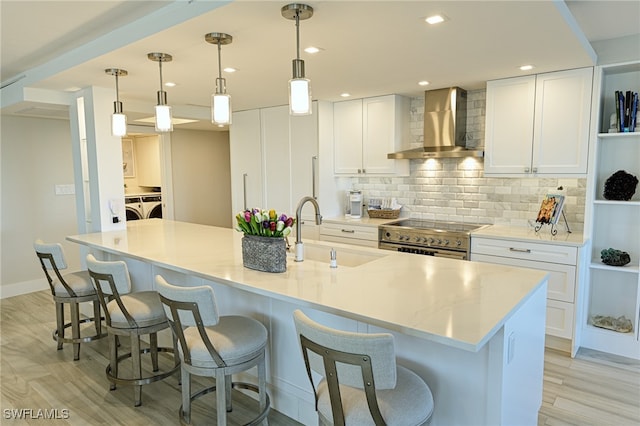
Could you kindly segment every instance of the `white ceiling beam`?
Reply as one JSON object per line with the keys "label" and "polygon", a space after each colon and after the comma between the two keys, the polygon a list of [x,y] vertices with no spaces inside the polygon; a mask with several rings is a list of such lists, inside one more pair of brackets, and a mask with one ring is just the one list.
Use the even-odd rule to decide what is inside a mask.
{"label": "white ceiling beam", "polygon": [[172,3],[131,23],[125,25],[75,49],[69,51],[46,63],[31,69],[23,73],[12,83],[13,77],[7,81],[7,85],[0,90],[0,109],[24,101],[24,88],[34,83],[76,66],[151,35],[228,4],[232,0],[222,1],[192,0],[177,0]]}

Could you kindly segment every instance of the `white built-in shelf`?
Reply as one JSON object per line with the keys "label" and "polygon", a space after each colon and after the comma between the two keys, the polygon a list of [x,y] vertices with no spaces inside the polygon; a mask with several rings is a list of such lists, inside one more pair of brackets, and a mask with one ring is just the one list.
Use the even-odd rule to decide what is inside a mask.
{"label": "white built-in shelf", "polygon": [[634,200],[626,201],[616,200],[596,199],[598,200],[594,200],[594,204],[611,205],[615,205],[624,206],[622,205],[631,206],[640,206],[640,201]]}
{"label": "white built-in shelf", "polygon": [[633,331],[625,333],[614,331],[616,330],[611,330],[604,328],[593,326],[591,323],[586,326],[588,332],[593,333],[599,334],[604,337],[611,339],[629,340],[631,341],[635,340],[636,330],[631,330]]}
{"label": "white built-in shelf", "polygon": [[637,264],[629,264],[622,266],[616,266],[608,265],[603,263],[598,259],[593,259],[590,264],[590,268],[595,269],[599,269],[627,273],[640,273],[640,266]]}
{"label": "white built-in shelf", "polygon": [[640,136],[640,131],[635,131],[637,132],[627,132],[605,133],[599,133],[598,136],[601,139],[615,139],[620,138],[635,137]]}

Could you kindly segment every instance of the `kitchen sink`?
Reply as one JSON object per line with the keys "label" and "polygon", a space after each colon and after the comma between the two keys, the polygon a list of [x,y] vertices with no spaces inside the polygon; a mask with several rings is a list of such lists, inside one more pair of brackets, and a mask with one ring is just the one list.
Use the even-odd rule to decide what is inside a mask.
{"label": "kitchen sink", "polygon": [[[335,248],[338,267],[355,267],[375,260],[386,256],[386,253],[377,253],[374,251],[368,251],[342,247],[309,243],[304,243],[304,257],[305,261],[312,261],[325,263],[328,265],[330,262],[330,252],[331,248]],[[292,245],[288,255],[288,262],[295,263],[295,245]]]}

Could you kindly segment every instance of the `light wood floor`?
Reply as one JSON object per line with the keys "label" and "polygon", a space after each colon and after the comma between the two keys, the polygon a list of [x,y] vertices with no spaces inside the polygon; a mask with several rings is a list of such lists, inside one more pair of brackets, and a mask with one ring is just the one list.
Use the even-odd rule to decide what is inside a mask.
{"label": "light wood floor", "polygon": [[[82,345],[79,361],[72,361],[72,347],[68,345],[58,352],[50,334],[55,326],[54,306],[48,290],[0,300],[0,425],[40,425],[52,423],[56,425],[167,425],[178,424],[177,411],[180,404],[180,388],[176,377],[144,386],[142,407],[133,407],[133,390],[128,386],[110,392],[104,371],[107,364],[108,345],[106,339]],[[588,350],[581,350],[576,358],[572,359],[563,353],[547,349],[545,356],[545,369],[543,403],[539,416],[539,425],[599,425],[624,426],[640,425],[640,363]],[[234,392],[234,409],[229,418],[230,425],[244,424],[257,411],[257,404],[252,399]],[[194,403],[193,425],[215,424],[215,394],[208,394]],[[299,424],[272,409],[268,424],[286,426]],[[8,410],[32,409],[31,420],[14,420]],[[36,418],[39,410],[57,410],[58,417],[69,418],[46,421]],[[194,379],[194,389],[211,385],[200,379]],[[161,365],[170,366],[170,358],[165,358]]]}

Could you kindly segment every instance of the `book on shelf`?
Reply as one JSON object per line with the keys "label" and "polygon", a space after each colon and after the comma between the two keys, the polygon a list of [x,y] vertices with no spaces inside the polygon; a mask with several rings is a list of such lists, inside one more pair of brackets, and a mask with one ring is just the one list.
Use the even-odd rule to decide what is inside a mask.
{"label": "book on shelf", "polygon": [[556,194],[546,194],[542,201],[541,206],[536,219],[536,222],[543,224],[557,224],[558,221],[561,214],[565,199],[564,195]]}
{"label": "book on shelf", "polygon": [[615,100],[616,128],[617,132],[634,132],[637,125],[638,93],[630,90],[625,91],[617,90],[615,92]]}

